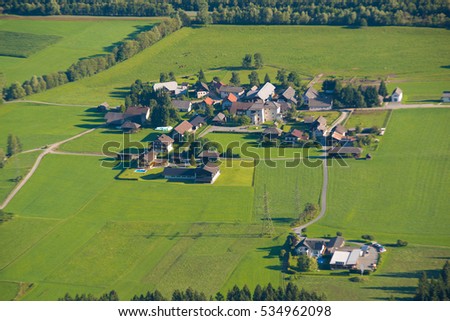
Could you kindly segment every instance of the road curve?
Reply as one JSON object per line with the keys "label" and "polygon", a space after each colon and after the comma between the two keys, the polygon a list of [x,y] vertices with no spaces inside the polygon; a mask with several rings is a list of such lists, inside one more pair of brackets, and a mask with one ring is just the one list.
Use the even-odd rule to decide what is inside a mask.
{"label": "road curve", "polygon": [[65,143],[78,138],[93,131],[99,127],[96,127],[83,132],[64,140],[50,145],[45,149],[43,149],[43,152],[39,155],[30,171],[27,174],[11,192],[6,198],[0,206],[0,210],[4,209],[27,182],[30,179],[37,169],[45,155],[52,153],[61,145]]}

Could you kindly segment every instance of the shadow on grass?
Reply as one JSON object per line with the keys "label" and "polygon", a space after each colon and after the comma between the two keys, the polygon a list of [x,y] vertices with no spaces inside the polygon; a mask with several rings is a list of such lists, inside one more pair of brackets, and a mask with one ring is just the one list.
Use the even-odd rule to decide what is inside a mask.
{"label": "shadow on grass", "polygon": [[377,274],[377,277],[401,278],[411,278],[418,279],[421,275],[424,271],[425,272],[428,278],[435,278],[439,277],[441,270],[437,269],[433,270],[421,270],[405,272],[395,272],[383,274]]}
{"label": "shadow on grass", "polygon": [[280,265],[272,265],[268,266],[265,266],[265,268],[270,270],[277,271],[282,271],[282,269]]}
{"label": "shadow on grass", "polygon": [[412,286],[383,286],[377,287],[373,286],[375,287],[363,287],[363,289],[377,290],[389,292],[394,293],[409,294],[414,295],[416,292],[416,287]]}
{"label": "shadow on grass", "polygon": [[228,71],[238,71],[247,70],[247,69],[240,66],[219,66],[221,67],[211,68],[208,70],[215,71],[225,70]]}
{"label": "shadow on grass", "polygon": [[263,257],[268,259],[278,257],[280,252],[282,248],[281,244],[280,246],[275,246],[262,248],[258,248],[259,251],[263,251],[268,252],[266,256]]}
{"label": "shadow on grass", "polygon": [[117,87],[113,89],[115,90],[109,92],[109,96],[113,98],[118,98],[125,99],[128,93],[129,95],[130,87]]}
{"label": "shadow on grass", "polygon": [[295,219],[293,218],[272,218],[272,221],[276,223],[283,224],[289,224],[295,221]]}

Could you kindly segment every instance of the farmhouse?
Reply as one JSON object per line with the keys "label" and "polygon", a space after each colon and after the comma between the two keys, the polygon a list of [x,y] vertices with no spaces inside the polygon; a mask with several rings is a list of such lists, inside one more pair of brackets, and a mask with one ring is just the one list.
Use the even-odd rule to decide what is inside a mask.
{"label": "farmhouse", "polygon": [[217,125],[222,125],[226,123],[227,121],[226,115],[221,112],[219,112],[212,120],[213,123]]}
{"label": "farmhouse", "polygon": [[134,133],[138,131],[141,126],[141,125],[130,121],[126,121],[121,125],[121,129],[125,132],[130,133]]}
{"label": "farmhouse", "polygon": [[309,138],[307,134],[306,134],[302,131],[297,129],[293,129],[293,130],[284,136],[284,142],[287,143],[296,143],[302,140],[306,141]]}
{"label": "farmhouse", "polygon": [[353,249],[355,250],[343,251],[335,251],[331,259],[330,264],[331,269],[356,269],[358,260],[361,255],[361,249]]}
{"label": "farmhouse", "polygon": [[137,107],[131,106],[129,107],[128,107],[124,114],[124,120],[128,120],[136,123],[142,125],[150,118],[150,108],[148,107]]}
{"label": "farmhouse", "polygon": [[333,157],[346,157],[350,156],[359,158],[362,152],[362,148],[356,147],[334,147],[327,151],[328,156]]}
{"label": "farmhouse", "polygon": [[290,86],[286,89],[281,91],[279,95],[279,101],[282,100],[286,101],[287,102],[292,103],[296,105],[298,101],[296,98],[296,91]]}
{"label": "farmhouse", "polygon": [[316,138],[320,138],[324,136],[324,134],[327,129],[327,123],[326,119],[322,116],[320,116],[312,123],[311,128],[311,129]]}
{"label": "farmhouse", "polygon": [[243,87],[233,86],[221,86],[218,91],[222,99],[226,98],[229,94],[233,94],[235,97],[239,97],[243,95],[245,92],[244,88]]}
{"label": "farmhouse", "polygon": [[250,117],[252,124],[257,125],[267,122],[274,121],[278,120],[282,118],[281,110],[281,106],[276,102],[269,101],[265,103],[261,101],[255,102],[236,102],[232,103],[229,110],[231,115],[245,115]]}
{"label": "farmhouse", "polygon": [[109,112],[105,114],[104,118],[107,126],[118,126],[122,124],[124,120],[124,114],[119,112]]}
{"label": "farmhouse", "polygon": [[346,137],[345,135],[346,135],[347,130],[344,126],[340,125],[337,125],[335,128],[333,133],[332,136],[333,139],[339,142],[343,141]]}
{"label": "farmhouse", "polygon": [[173,150],[173,146],[174,140],[169,136],[164,134],[160,136],[154,141],[153,140],[152,146],[153,150],[157,152],[169,152]]}
{"label": "farmhouse", "polygon": [[271,141],[280,137],[282,133],[282,130],[276,127],[268,127],[262,132],[262,136],[263,140],[265,138]]}
{"label": "farmhouse", "polygon": [[391,101],[394,102],[401,102],[403,97],[403,93],[401,89],[398,86],[393,92],[391,96]]}
{"label": "farmhouse", "polygon": [[444,91],[441,98],[442,102],[447,103],[449,103],[450,101],[450,91]]}
{"label": "farmhouse", "polygon": [[309,87],[303,96],[304,101],[304,105],[308,107],[309,110],[330,110],[332,109],[333,101],[332,96],[326,94],[322,92],[320,93],[316,91],[313,87]]}
{"label": "farmhouse", "polygon": [[203,126],[206,122],[205,118],[199,115],[197,115],[193,117],[189,120],[189,122],[193,127],[193,129],[194,131]]}
{"label": "farmhouse", "polygon": [[197,98],[201,98],[208,95],[209,93],[209,89],[208,85],[202,82],[198,82],[196,88],[196,94]]}
{"label": "farmhouse", "polygon": [[178,111],[183,112],[190,112],[192,108],[192,103],[191,101],[179,100],[172,100],[172,104]]}
{"label": "farmhouse", "polygon": [[171,82],[155,83],[153,86],[153,90],[156,91],[160,90],[169,92],[172,96],[178,96],[187,94],[189,88],[185,85],[181,85],[179,86],[176,81],[169,81]]}
{"label": "farmhouse", "polygon": [[189,133],[193,131],[193,127],[192,124],[185,120],[177,126],[174,129],[172,133],[172,138],[179,141],[182,140],[182,139],[186,133]]}
{"label": "farmhouse", "polygon": [[327,254],[332,254],[343,247],[345,243],[344,238],[338,236],[330,239],[312,239],[304,238],[295,246],[294,251],[294,255],[307,255],[311,257],[315,257],[317,258]]}
{"label": "farmhouse", "polygon": [[273,97],[275,90],[275,86],[269,82],[266,82],[263,87],[257,92],[256,97],[260,99],[265,102],[266,101]]}
{"label": "farmhouse", "polygon": [[213,184],[220,175],[220,170],[218,166],[207,164],[208,165],[203,165],[196,168],[174,167],[166,167],[163,172],[164,177],[170,181],[191,181],[195,183],[206,183]]}
{"label": "farmhouse", "polygon": [[151,168],[155,165],[158,153],[154,151],[145,151],[145,152],[139,155],[138,166],[138,167],[143,168]]}
{"label": "farmhouse", "polygon": [[233,103],[237,102],[238,98],[232,93],[230,93],[225,97],[227,98],[223,99],[222,106],[224,109],[231,107]]}

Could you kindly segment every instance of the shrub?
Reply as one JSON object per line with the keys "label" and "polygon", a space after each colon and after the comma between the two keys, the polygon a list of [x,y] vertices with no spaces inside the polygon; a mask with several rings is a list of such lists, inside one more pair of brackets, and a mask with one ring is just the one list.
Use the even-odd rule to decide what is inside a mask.
{"label": "shrub", "polygon": [[403,247],[408,245],[408,242],[403,240],[398,239],[396,245],[399,247]]}
{"label": "shrub", "polygon": [[374,240],[374,236],[373,235],[369,235],[365,234],[366,235],[362,235],[361,238],[365,240],[373,241]]}

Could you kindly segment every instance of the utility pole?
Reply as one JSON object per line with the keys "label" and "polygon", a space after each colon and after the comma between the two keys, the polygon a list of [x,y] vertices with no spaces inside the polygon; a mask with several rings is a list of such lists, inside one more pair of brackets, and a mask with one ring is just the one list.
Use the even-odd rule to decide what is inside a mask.
{"label": "utility pole", "polygon": [[263,216],[262,220],[263,222],[263,226],[261,236],[267,236],[272,237],[275,233],[273,222],[271,218],[269,207],[269,203],[267,190],[266,189],[266,185],[264,185],[263,204]]}

